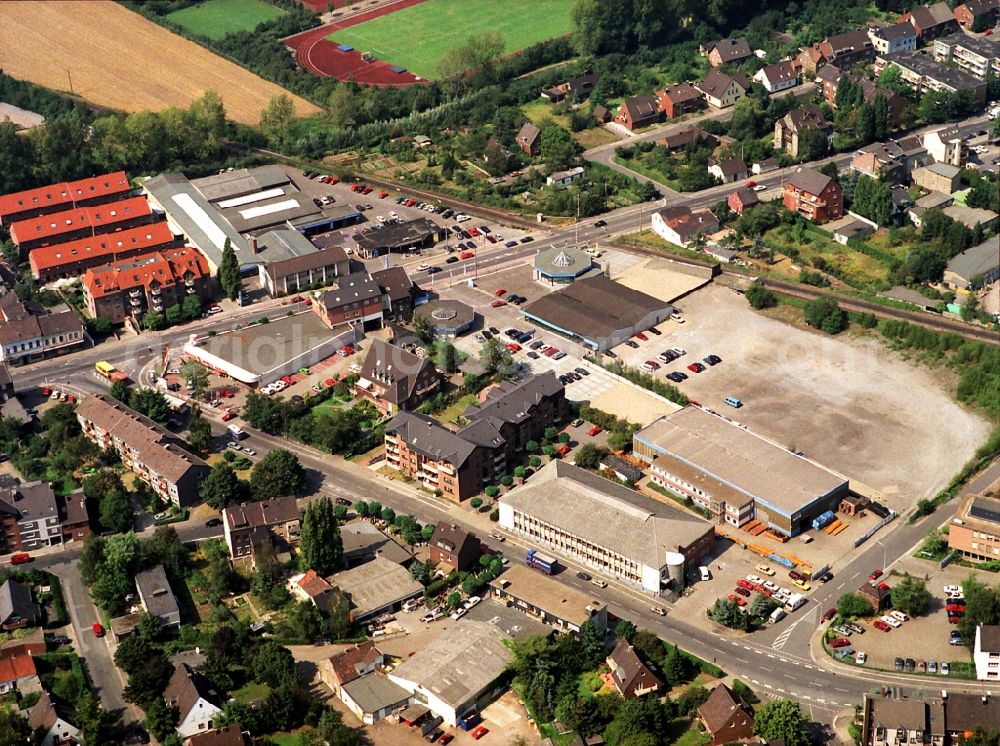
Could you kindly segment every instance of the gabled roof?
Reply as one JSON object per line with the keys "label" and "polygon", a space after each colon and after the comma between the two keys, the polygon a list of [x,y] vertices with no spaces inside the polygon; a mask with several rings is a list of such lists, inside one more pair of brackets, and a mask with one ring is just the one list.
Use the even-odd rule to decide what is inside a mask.
{"label": "gabled roof", "polygon": [[59,516],[58,507],[54,492],[49,484],[41,481],[37,481],[18,485],[8,490],[0,490],[0,502],[13,509],[6,512],[17,516],[19,521],[42,520]]}
{"label": "gabled roof", "polygon": [[117,254],[136,252],[174,242],[174,238],[166,220],[108,234],[99,234],[68,242],[32,249],[29,258],[33,271],[38,272],[59,267],[79,261],[96,257],[114,259]]}
{"label": "gabled roof", "polygon": [[9,578],[0,588],[0,622],[5,622],[12,617],[16,617],[27,620],[32,623],[40,617],[40,611],[34,601],[30,590],[19,582]]}
{"label": "gabled roof", "polygon": [[294,496],[283,496],[281,497],[229,506],[223,511],[224,519],[228,522],[230,530],[249,529],[274,526],[299,519],[299,511]]}
{"label": "gabled roof", "polygon": [[656,99],[653,95],[643,94],[625,100],[622,105],[622,111],[627,113],[632,120],[640,120],[651,116],[655,116],[658,112]]}
{"label": "gabled roof", "polygon": [[721,683],[714,688],[706,701],[698,710],[698,714],[709,733],[714,733],[723,728],[729,723],[734,714],[741,713],[752,722],[753,716],[726,685]]}
{"label": "gabled roof", "polygon": [[478,548],[480,542],[474,535],[453,524],[441,523],[436,525],[435,531],[429,542],[429,546],[458,556],[467,545],[474,545]]}
{"label": "gabled roof", "polygon": [[247,746],[253,743],[248,732],[244,732],[239,724],[232,723],[221,728],[216,728],[210,731],[193,735],[187,740],[187,746]]}
{"label": "gabled roof", "polygon": [[365,671],[369,669],[383,656],[371,640],[348,648],[328,659],[338,683],[342,685],[358,678]]}
{"label": "gabled roof", "polygon": [[133,197],[112,203],[71,209],[34,218],[17,221],[11,224],[11,233],[16,236],[17,242],[45,239],[84,229],[96,230],[132,219],[152,216],[151,208],[144,197]]}
{"label": "gabled roof", "polygon": [[938,2],[932,5],[914,8],[911,12],[902,16],[909,19],[921,32],[939,25],[942,25],[954,20],[954,15],[952,11],[945,2]]}
{"label": "gabled roof", "polygon": [[797,75],[793,63],[789,60],[783,60],[763,67],[754,77],[755,81],[759,77],[766,80],[772,86],[792,80],[796,79]]}
{"label": "gabled roof", "polygon": [[58,718],[73,726],[76,716],[72,708],[67,704],[56,698],[43,688],[39,699],[29,712],[29,724],[33,730],[40,728],[47,731],[55,725]]}
{"label": "gabled roof", "polygon": [[367,381],[379,388],[379,397],[397,406],[403,405],[417,394],[416,388],[420,376],[428,371],[433,371],[434,367],[429,358],[420,356],[379,339],[373,339],[360,374],[361,380]]}
{"label": "gabled roof", "polygon": [[812,128],[824,129],[830,126],[818,105],[807,105],[794,109],[787,113],[784,119],[785,125],[789,127],[794,131],[800,131]]}
{"label": "gabled roof", "polygon": [[759,198],[756,192],[749,188],[743,187],[738,189],[731,195],[734,199],[738,200],[740,204],[744,208],[756,205],[760,202]]}
{"label": "gabled roof", "polygon": [[310,598],[315,600],[332,591],[332,586],[312,569],[298,576],[298,580],[293,579],[298,587]]}
{"label": "gabled roof", "polygon": [[176,287],[187,279],[200,280],[210,275],[208,264],[201,253],[192,248],[180,247],[141,254],[118,262],[88,269],[83,278],[83,283],[88,293],[95,299],[115,295],[125,290],[142,289],[147,292],[155,288]]}
{"label": "gabled roof", "polygon": [[685,205],[673,207],[663,208],[658,213],[666,225],[676,232],[681,239],[685,240],[696,235],[699,231],[717,231],[719,226],[718,220],[712,211],[708,208],[701,208],[694,210]]}
{"label": "gabled roof", "polygon": [[995,10],[1000,9],[1000,0],[969,0],[956,7],[956,11],[960,8],[965,8],[973,17],[978,16]]}
{"label": "gabled roof", "polygon": [[163,694],[166,703],[178,709],[180,722],[183,722],[200,698],[221,709],[223,700],[210,682],[204,676],[190,668],[187,664],[181,663],[176,668]]}
{"label": "gabled roof", "polygon": [[667,99],[674,105],[694,100],[701,99],[701,94],[696,87],[686,82],[674,85],[668,87],[661,92],[661,97]]}
{"label": "gabled roof", "polygon": [[548,397],[555,396],[564,389],[564,385],[557,379],[553,370],[531,376],[520,382],[503,382],[490,391],[485,401],[478,405],[470,405],[462,415],[473,421],[487,420],[499,428],[503,423],[517,424],[531,417],[532,408]]}
{"label": "gabled roof", "polygon": [[404,266],[392,266],[371,273],[371,277],[379,286],[383,293],[389,297],[390,301],[397,301],[409,298],[414,283],[409,277]]}
{"label": "gabled roof", "polygon": [[872,48],[872,43],[867,29],[858,29],[832,36],[820,43],[819,47],[822,53],[829,59],[835,59],[839,56],[852,53],[858,50]]}
{"label": "gabled roof", "polygon": [[13,655],[0,657],[0,684],[6,684],[18,681],[22,679],[37,675],[37,670],[32,655],[28,654],[17,654]]}
{"label": "gabled roof", "polygon": [[360,271],[339,278],[336,287],[325,292],[321,299],[324,308],[329,309],[342,307],[351,303],[366,301],[381,297],[381,289],[368,273]]}
{"label": "gabled roof", "polygon": [[1000,257],[998,257],[996,237],[987,239],[979,245],[968,249],[955,256],[948,262],[947,270],[969,281],[977,275],[985,274],[997,268],[1000,263]]}
{"label": "gabled roof", "polygon": [[[333,246],[318,251],[314,245],[312,251],[281,260],[266,262],[265,271],[273,283],[281,278],[298,273],[321,268],[325,266],[331,266],[349,261],[345,249],[341,246]],[[301,235],[297,231],[293,231],[296,235]],[[275,231],[275,235],[282,235]],[[303,239],[308,243],[308,239]]]}
{"label": "gabled roof", "polygon": [[448,430],[429,417],[416,413],[403,411],[396,414],[386,425],[386,434],[397,434],[406,444],[407,448],[436,461],[445,461],[460,469],[475,450],[476,445]]}
{"label": "gabled roof", "polygon": [[746,39],[742,37],[736,37],[710,42],[704,46],[704,51],[706,55],[710,54],[713,50],[716,50],[722,63],[725,64],[751,57],[753,53]]}
{"label": "gabled roof", "polygon": [[895,24],[875,29],[871,33],[879,38],[890,42],[909,37],[915,37],[916,33],[913,25],[907,22],[900,22]]}
{"label": "gabled roof", "polygon": [[663,683],[652,667],[644,662],[635,649],[628,641],[621,638],[607,659],[611,675],[619,692],[624,693],[631,689],[634,682],[641,678],[647,686],[662,687]]}
{"label": "gabled roof", "polygon": [[805,167],[800,167],[794,173],[788,181],[787,184],[806,193],[817,196],[827,189],[831,183],[836,183],[834,179],[813,169]]}
{"label": "gabled roof", "polygon": [[714,163],[722,173],[724,178],[730,178],[747,173],[747,166],[741,159],[735,158],[728,158]]}
{"label": "gabled roof", "polygon": [[541,136],[541,130],[536,126],[530,122],[526,122],[519,131],[516,137],[516,141],[530,146],[539,141]]}
{"label": "gabled roof", "polygon": [[732,82],[736,82],[745,92],[749,89],[749,83],[743,75],[731,76],[718,70],[712,70],[708,72],[704,80],[696,87],[706,95],[720,99]]}
{"label": "gabled roof", "polygon": [[119,171],[69,182],[65,182],[7,194],[0,196],[0,216],[35,209],[55,208],[61,206],[69,206],[78,201],[85,201],[128,191],[130,185],[125,171]]}

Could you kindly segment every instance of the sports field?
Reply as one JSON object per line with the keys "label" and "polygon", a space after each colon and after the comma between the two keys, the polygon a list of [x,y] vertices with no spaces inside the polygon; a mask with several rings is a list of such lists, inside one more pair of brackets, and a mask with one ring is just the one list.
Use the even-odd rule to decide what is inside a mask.
{"label": "sports field", "polygon": [[261,0],[206,0],[206,2],[170,13],[165,17],[191,33],[213,39],[220,39],[230,33],[240,31],[252,31],[260,23],[271,20],[288,12]]}
{"label": "sports field", "polygon": [[570,13],[574,0],[426,0],[420,3],[332,33],[327,38],[339,44],[347,44],[362,52],[370,52],[378,59],[401,66],[426,79],[439,79],[437,64],[448,50],[466,44],[478,34],[495,31],[505,40],[505,54],[510,54],[542,41],[568,33],[572,27]]}

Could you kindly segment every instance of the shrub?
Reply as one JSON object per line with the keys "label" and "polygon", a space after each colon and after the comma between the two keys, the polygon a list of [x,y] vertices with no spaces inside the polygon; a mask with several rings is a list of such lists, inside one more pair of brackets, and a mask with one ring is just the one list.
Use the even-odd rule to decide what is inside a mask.
{"label": "shrub", "polygon": [[487,497],[494,498],[499,495],[499,488],[493,485],[489,485],[484,489],[484,493]]}
{"label": "shrub", "polygon": [[513,477],[509,475],[504,475],[501,479],[501,484],[506,487],[512,486],[513,482]]}
{"label": "shrub", "polygon": [[478,510],[483,504],[483,499],[478,497],[470,499],[470,506],[474,509]]}

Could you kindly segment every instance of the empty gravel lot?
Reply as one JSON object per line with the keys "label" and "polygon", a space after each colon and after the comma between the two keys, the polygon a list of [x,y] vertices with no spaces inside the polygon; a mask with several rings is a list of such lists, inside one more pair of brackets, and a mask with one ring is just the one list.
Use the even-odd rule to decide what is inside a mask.
{"label": "empty gravel lot", "polygon": [[[986,438],[991,428],[987,420],[958,404],[925,367],[906,362],[872,336],[844,334],[834,337],[793,326],[750,309],[745,299],[727,288],[712,284],[682,301],[686,325],[669,324],[656,347],[681,346],[689,354],[660,370],[659,375],[679,369],[714,352],[724,362],[699,374],[692,374],[678,387],[690,397],[786,447],[797,447],[813,460],[881,492],[897,511],[941,490]],[[745,404],[738,412],[722,403],[726,395],[736,396]]]}

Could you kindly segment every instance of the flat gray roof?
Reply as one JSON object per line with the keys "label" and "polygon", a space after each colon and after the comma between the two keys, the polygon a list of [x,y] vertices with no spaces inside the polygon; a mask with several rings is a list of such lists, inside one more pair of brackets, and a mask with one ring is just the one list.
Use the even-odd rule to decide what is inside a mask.
{"label": "flat gray roof", "polygon": [[607,607],[605,603],[593,598],[591,594],[584,593],[568,586],[563,583],[535,571],[520,563],[512,563],[502,574],[490,583],[491,588],[498,589],[554,616],[576,625],[580,626],[590,619],[593,611],[598,611]]}
{"label": "flat gray roof", "polygon": [[373,672],[343,684],[342,688],[359,707],[366,713],[374,713],[389,707],[406,702],[411,695],[381,672]]}
{"label": "flat gray roof", "polygon": [[160,617],[167,617],[180,614],[177,601],[171,589],[163,565],[158,565],[152,568],[136,574],[135,582],[148,613]]}
{"label": "flat gray roof", "polygon": [[371,561],[352,569],[340,572],[328,577],[328,581],[349,597],[352,604],[355,618],[361,618],[373,612],[417,595],[423,592],[423,586],[412,577],[407,569],[396,563],[383,557],[377,557]]}
{"label": "flat gray roof", "polygon": [[513,656],[503,641],[508,636],[496,626],[485,622],[459,620],[440,636],[397,667],[389,675],[391,679],[421,687],[431,692],[447,705],[455,708],[460,707],[486,690],[504,671]]}
{"label": "flat gray roof", "polygon": [[634,435],[635,440],[702,470],[719,481],[790,516],[816,500],[846,485],[847,480],[717,415],[711,414],[696,406],[688,406],[658,419]]}
{"label": "flat gray roof", "polygon": [[977,275],[986,274],[1000,266],[1000,254],[997,237],[993,236],[977,246],[969,248],[957,255],[948,262],[947,269],[966,280],[970,280]]}
{"label": "flat gray roof", "polygon": [[553,461],[536,473],[528,483],[504,495],[499,500],[522,513],[559,528],[563,531],[652,568],[660,568],[665,564],[667,552],[675,552],[694,543],[712,529],[711,525],[612,481],[561,461]]}
{"label": "flat gray roof", "polygon": [[398,564],[403,564],[413,559],[413,554],[372,524],[365,521],[357,521],[339,526],[345,556],[359,552],[369,550],[376,552],[387,559]]}

